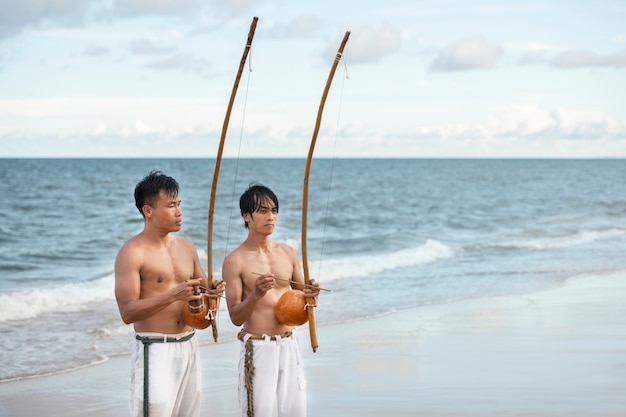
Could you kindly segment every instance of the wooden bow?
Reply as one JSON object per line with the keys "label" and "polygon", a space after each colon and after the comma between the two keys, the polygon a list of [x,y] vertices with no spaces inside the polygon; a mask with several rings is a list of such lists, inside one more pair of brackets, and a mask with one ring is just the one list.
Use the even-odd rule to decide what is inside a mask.
{"label": "wooden bow", "polygon": [[[305,285],[311,286],[310,279],[307,252],[307,223],[308,201],[308,189],[310,169],[315,146],[321,123],[323,111],[327,96],[338,64],[342,57],[344,49],[351,31],[347,31],[338,50],[330,71],[321,100],[318,110],[316,122],[307,158],[304,177],[302,213],[302,259]],[[307,304],[308,319],[312,351],[315,352],[318,346],[315,324],[314,307]]]}
{"label": "wooden bow", "polygon": [[[214,288],[213,283],[212,242],[213,230],[214,210],[219,173],[224,145],[230,117],[236,94],[247,57],[251,47],[258,19],[258,17],[254,17],[251,23],[247,40],[235,80],[227,110],[223,124],[219,146],[215,164],[208,215],[208,238],[207,243],[208,273],[208,289]],[[210,309],[209,317],[211,321],[214,341],[218,341],[218,335],[216,322],[217,304],[217,300],[210,299],[209,305]]]}

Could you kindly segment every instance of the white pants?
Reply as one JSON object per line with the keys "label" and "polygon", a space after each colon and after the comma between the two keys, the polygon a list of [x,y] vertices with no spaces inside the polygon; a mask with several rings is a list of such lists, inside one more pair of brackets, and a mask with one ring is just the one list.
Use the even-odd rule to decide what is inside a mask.
{"label": "white pants", "polygon": [[[253,416],[258,417],[306,417],[306,386],[303,367],[301,363],[299,341],[294,330],[292,337],[284,338],[276,336],[276,340],[271,340],[269,336],[264,335],[264,340],[251,340],[253,351],[254,376],[252,380]],[[248,401],[249,393],[245,386],[246,372],[245,366],[246,344],[251,335],[245,333],[241,346],[239,366],[239,384],[238,388],[240,409],[240,417],[248,417]]]}
{"label": "white pants", "polygon": [[[201,366],[197,339],[193,337],[183,342],[150,343],[146,346],[149,356],[148,362],[149,412],[149,417],[200,417],[201,377]],[[139,340],[134,340],[131,358],[131,386],[130,405],[131,417],[143,417],[144,383],[144,343]],[[169,335],[149,333],[138,333],[139,336],[164,339],[165,337],[178,339],[189,334]]]}

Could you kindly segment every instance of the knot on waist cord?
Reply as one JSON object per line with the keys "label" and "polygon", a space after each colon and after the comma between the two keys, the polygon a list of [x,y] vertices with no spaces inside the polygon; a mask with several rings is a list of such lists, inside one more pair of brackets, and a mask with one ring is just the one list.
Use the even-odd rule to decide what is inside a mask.
{"label": "knot on waist cord", "polygon": [[163,335],[163,337],[149,336],[142,336],[138,334],[135,334],[135,339],[141,341],[144,345],[148,345],[154,343],[175,343],[184,342],[190,340],[195,334],[194,330],[188,334],[181,337],[168,337],[167,335]]}

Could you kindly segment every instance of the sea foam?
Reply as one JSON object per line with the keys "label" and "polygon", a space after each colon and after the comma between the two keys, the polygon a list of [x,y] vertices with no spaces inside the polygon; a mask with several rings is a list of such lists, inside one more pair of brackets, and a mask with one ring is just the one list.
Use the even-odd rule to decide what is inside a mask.
{"label": "sea foam", "polygon": [[114,299],[114,279],[112,274],[95,280],[84,282],[67,284],[57,287],[43,288],[0,294],[0,322],[27,319],[50,313],[80,311],[86,309],[90,303],[110,300]]}

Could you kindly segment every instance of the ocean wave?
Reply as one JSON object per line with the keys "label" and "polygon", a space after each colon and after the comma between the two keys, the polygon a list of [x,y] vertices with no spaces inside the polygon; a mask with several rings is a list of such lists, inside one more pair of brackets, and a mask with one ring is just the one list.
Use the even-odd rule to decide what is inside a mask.
{"label": "ocean wave", "polygon": [[5,262],[7,263],[4,263],[0,264],[0,271],[13,272],[25,272],[37,269],[34,266],[26,264]]}
{"label": "ocean wave", "polygon": [[84,311],[90,303],[107,301],[114,299],[114,279],[112,274],[95,280],[86,282],[68,284],[57,287],[28,290],[0,294],[0,322],[28,319],[51,313]]}
{"label": "ocean wave", "polygon": [[539,238],[526,240],[516,240],[494,245],[496,247],[523,249],[540,250],[545,250],[566,248],[601,240],[610,239],[626,235],[626,229],[620,228],[614,228],[597,231],[581,231],[565,236]]}
{"label": "ocean wave", "polygon": [[[423,244],[416,247],[402,249],[394,252],[385,253],[381,253],[373,255],[349,257],[322,261],[319,269],[319,273],[315,273],[314,277],[320,282],[326,282],[349,278],[361,277],[376,274],[388,270],[399,268],[425,264],[448,258],[453,257],[455,252],[452,248],[436,240],[429,239]],[[312,276],[315,265],[311,265]]]}
{"label": "ocean wave", "polygon": [[100,337],[107,338],[111,338],[116,336],[132,334],[134,331],[132,324],[119,324],[105,327],[98,329],[97,333]]}

